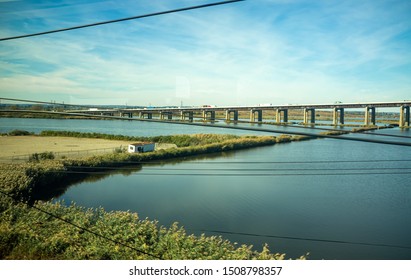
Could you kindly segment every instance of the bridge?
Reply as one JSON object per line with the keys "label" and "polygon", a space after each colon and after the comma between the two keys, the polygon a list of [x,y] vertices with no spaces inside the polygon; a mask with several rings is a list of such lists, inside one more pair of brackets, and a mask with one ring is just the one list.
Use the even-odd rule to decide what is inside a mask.
{"label": "bridge", "polygon": [[406,127],[410,126],[410,111],[411,101],[396,101],[392,102],[371,102],[349,103],[317,104],[260,105],[250,106],[223,106],[179,107],[166,107],[130,109],[99,109],[95,108],[86,110],[73,110],[68,112],[112,116],[117,115],[124,117],[132,118],[136,115],[140,118],[152,119],[154,115],[163,120],[171,120],[176,117],[183,121],[187,120],[193,122],[195,116],[207,121],[215,121],[217,112],[223,113],[227,122],[233,121],[235,122],[239,121],[239,113],[244,112],[249,113],[249,118],[250,122],[263,122],[263,113],[269,111],[274,112],[275,119],[275,123],[281,124],[285,124],[289,122],[289,110],[302,110],[303,115],[302,123],[307,125],[316,123],[316,110],[332,110],[332,124],[335,126],[344,124],[345,118],[345,109],[360,109],[364,110],[364,126],[376,125],[376,108],[399,108],[399,112],[400,116],[398,125],[401,127]]}

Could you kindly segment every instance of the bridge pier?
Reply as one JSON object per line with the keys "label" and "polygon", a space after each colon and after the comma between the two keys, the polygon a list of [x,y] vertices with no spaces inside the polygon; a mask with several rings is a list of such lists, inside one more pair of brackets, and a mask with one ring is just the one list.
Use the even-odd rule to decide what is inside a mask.
{"label": "bridge pier", "polygon": [[[120,112],[120,117],[124,117],[127,116],[129,118],[133,118],[133,113],[131,112]],[[110,114],[108,115],[112,115],[114,114]]]}
{"label": "bridge pier", "polygon": [[250,114],[250,122],[255,122],[256,120],[256,115],[257,113],[257,118],[258,122],[262,122],[262,110],[256,109],[251,109]]}
{"label": "bridge pier", "polygon": [[194,112],[192,111],[181,111],[181,120],[184,120],[182,121],[186,120],[187,116],[188,116],[189,121],[192,122],[193,122],[194,116]]}
{"label": "bridge pier", "polygon": [[234,122],[237,122],[238,121],[238,117],[239,115],[238,110],[226,110],[226,122],[230,122],[231,120],[231,113],[233,113],[233,118]]}
{"label": "bridge pier", "polygon": [[207,121],[208,115],[210,115],[210,116],[209,120],[211,121],[215,121],[215,118],[216,112],[212,110],[204,110],[203,109],[202,114],[203,121]]}
{"label": "bridge pier", "polygon": [[152,119],[153,114],[148,112],[140,112],[139,114],[139,118],[145,118],[145,115],[147,115],[147,119]]}
{"label": "bridge pier", "polygon": [[333,111],[333,125],[336,126],[338,125],[338,114],[340,118],[340,124],[344,124],[344,108],[334,108]]}
{"label": "bridge pier", "polygon": [[288,122],[288,109],[276,109],[276,123],[281,123],[281,113],[283,113],[283,122],[286,123]]}
{"label": "bridge pier", "polygon": [[400,114],[399,127],[403,127],[410,126],[410,106],[401,106],[400,109]]}
{"label": "bridge pier", "polygon": [[[114,113],[105,113],[103,112],[99,115],[104,116],[114,116]],[[122,118],[121,114],[120,112],[120,115]]]}
{"label": "bridge pier", "polygon": [[169,120],[172,120],[172,115],[173,113],[168,111],[166,112],[160,112],[160,118],[161,120],[165,120],[167,116],[168,121]]}
{"label": "bridge pier", "polygon": [[[364,125],[368,126],[370,123],[374,125],[376,124],[376,112],[375,107],[368,107],[368,105],[365,109],[365,118]],[[370,118],[370,112],[371,114],[371,121]]]}
{"label": "bridge pier", "polygon": [[308,124],[308,119],[310,119],[310,123],[313,124],[315,123],[315,109],[313,108],[304,108],[304,117],[303,124]]}

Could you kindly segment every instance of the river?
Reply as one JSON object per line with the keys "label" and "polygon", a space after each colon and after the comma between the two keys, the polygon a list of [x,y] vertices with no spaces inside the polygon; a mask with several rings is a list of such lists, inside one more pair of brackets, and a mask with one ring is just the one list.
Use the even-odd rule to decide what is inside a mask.
{"label": "river", "polygon": [[[310,252],[309,259],[411,259],[411,147],[330,139],[317,139],[303,142],[296,142],[202,157],[195,157],[182,161],[145,165],[141,169],[125,174],[115,173],[94,182],[87,181],[72,186],[62,195],[56,199],[68,204],[73,201],[78,205],[88,207],[102,206],[107,210],[129,210],[138,213],[140,218],[156,219],[161,224],[167,226],[176,221],[190,233],[222,236],[234,242],[251,244],[258,250],[266,242],[274,252],[285,252],[290,259]],[[17,119],[0,118],[0,131],[5,132],[15,129],[21,129],[37,132],[44,130],[67,130],[143,136],[196,133],[263,134],[267,133],[204,127],[128,121]],[[392,128],[361,135],[361,137],[378,138],[411,142],[411,130]],[[286,131],[296,131],[303,128],[282,128]],[[378,132],[402,137],[379,136]]]}

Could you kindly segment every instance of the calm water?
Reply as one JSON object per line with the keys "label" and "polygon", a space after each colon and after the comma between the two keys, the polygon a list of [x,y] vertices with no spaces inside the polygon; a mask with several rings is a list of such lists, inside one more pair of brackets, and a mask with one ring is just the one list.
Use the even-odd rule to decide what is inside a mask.
{"label": "calm water", "polygon": [[[252,244],[258,249],[266,242],[274,252],[286,252],[288,257],[296,257],[310,251],[311,259],[411,259],[411,147],[326,139],[278,145],[192,159],[185,161],[146,165],[140,170],[126,174],[113,174],[95,182],[84,182],[71,187],[59,198],[67,203],[74,201],[79,205],[90,207],[102,206],[107,210],[129,210],[137,212],[141,218],[157,219],[163,226],[177,221],[191,233],[205,233],[211,235],[221,235],[234,242]],[[0,128],[2,132],[18,128],[38,132],[45,129],[84,131],[133,135],[158,135],[188,133],[233,133],[251,134],[251,131],[227,130],[212,128],[119,121],[10,119],[0,119]],[[395,138],[375,135],[379,133],[411,137],[411,131],[396,128],[378,131],[360,136],[409,142],[411,138]]]}

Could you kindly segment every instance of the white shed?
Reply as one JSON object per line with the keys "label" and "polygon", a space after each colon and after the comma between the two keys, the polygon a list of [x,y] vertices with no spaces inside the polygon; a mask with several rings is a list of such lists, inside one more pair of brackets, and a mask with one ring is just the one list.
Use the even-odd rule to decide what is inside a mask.
{"label": "white shed", "polygon": [[129,144],[128,148],[128,152],[131,153],[139,153],[150,152],[155,150],[155,143],[144,142],[141,142],[137,143]]}

